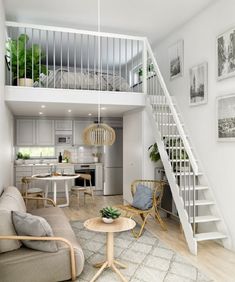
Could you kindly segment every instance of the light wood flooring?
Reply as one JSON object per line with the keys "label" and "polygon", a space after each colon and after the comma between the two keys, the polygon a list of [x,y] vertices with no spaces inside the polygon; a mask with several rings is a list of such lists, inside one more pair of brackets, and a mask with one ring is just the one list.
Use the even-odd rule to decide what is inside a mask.
{"label": "light wood flooring", "polygon": [[[171,219],[166,219],[168,230],[167,232],[161,230],[160,226],[154,219],[150,219],[146,227],[151,233],[155,235],[163,242],[180,254],[192,264],[199,268],[203,272],[216,281],[223,282],[235,282],[235,253],[225,249],[221,246],[214,242],[209,241],[200,243],[197,256],[191,255],[185,242],[184,236],[180,231],[179,224]],[[87,201],[85,207],[81,197],[79,205],[75,196],[71,200],[70,207],[64,208],[62,209],[70,220],[79,220],[83,221],[89,218],[99,216],[99,211],[102,207],[109,206],[114,206],[122,203],[122,196],[96,196],[94,202],[92,201],[90,197],[87,197]]]}

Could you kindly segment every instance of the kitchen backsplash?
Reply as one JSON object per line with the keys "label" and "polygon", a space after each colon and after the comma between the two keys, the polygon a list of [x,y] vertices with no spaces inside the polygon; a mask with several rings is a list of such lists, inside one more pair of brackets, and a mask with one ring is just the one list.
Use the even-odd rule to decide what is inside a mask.
{"label": "kitchen backsplash", "polygon": [[[76,163],[90,163],[94,162],[94,156],[91,154],[98,152],[100,152],[101,149],[100,148],[85,146],[80,146],[76,147],[70,146],[72,147],[64,146],[57,146],[56,149],[56,156],[58,157],[60,152],[62,153],[62,157],[63,155],[65,150],[70,152],[71,156],[71,158],[69,161],[69,162]],[[100,159],[99,161],[101,161]]]}

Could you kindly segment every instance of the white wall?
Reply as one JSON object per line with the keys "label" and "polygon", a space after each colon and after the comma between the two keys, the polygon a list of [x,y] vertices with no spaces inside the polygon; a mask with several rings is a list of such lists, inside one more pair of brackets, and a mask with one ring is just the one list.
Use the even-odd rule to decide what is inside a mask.
{"label": "white wall", "polygon": [[12,184],[13,166],[12,159],[13,137],[13,118],[6,105],[4,101],[4,91],[5,79],[4,75],[5,71],[5,64],[4,60],[5,48],[5,20],[4,9],[2,0],[0,0],[0,161],[0,193],[5,186]]}
{"label": "white wall", "polygon": [[149,159],[148,147],[155,142],[151,127],[148,118],[147,114],[144,109],[137,111],[131,111],[124,114],[123,121],[123,196],[124,200],[128,202],[132,202],[131,191],[131,184],[134,180],[139,179],[154,179],[154,168],[155,164]]}
{"label": "white wall", "polygon": [[[181,110],[192,140],[204,170],[208,178],[216,198],[217,203],[232,237],[234,251],[235,249],[235,225],[234,216],[235,210],[234,206],[235,192],[235,142],[218,142],[216,138],[216,97],[231,93],[235,93],[235,77],[218,82],[216,79],[216,37],[228,29],[235,28],[235,19],[234,15],[235,7],[235,0],[220,0],[213,5],[194,18],[184,26],[165,39],[156,46],[155,53],[161,70],[170,93],[175,96]],[[208,104],[194,107],[189,107],[189,68],[205,61],[208,62],[208,87],[209,89]],[[171,81],[169,79],[168,47],[180,39],[184,39],[184,76]]]}

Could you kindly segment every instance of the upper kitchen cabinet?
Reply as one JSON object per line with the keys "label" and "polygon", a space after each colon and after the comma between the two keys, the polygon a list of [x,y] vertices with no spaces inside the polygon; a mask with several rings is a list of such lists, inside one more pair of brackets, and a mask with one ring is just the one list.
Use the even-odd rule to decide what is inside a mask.
{"label": "upper kitchen cabinet", "polygon": [[16,145],[19,146],[53,146],[55,143],[54,122],[53,120],[44,120],[22,119],[17,119],[16,122]]}
{"label": "upper kitchen cabinet", "polygon": [[73,128],[73,124],[72,120],[55,120],[55,130],[58,131],[64,131],[66,130],[71,131],[73,130],[72,126]]}
{"label": "upper kitchen cabinet", "polygon": [[16,145],[21,146],[35,145],[35,120],[29,119],[18,119],[16,122]]}
{"label": "upper kitchen cabinet", "polygon": [[74,124],[74,145],[82,145],[84,144],[83,139],[83,132],[86,127],[92,124],[92,121],[76,121],[75,119]]}
{"label": "upper kitchen cabinet", "polygon": [[45,146],[53,146],[55,143],[54,123],[54,120],[36,120],[36,145]]}

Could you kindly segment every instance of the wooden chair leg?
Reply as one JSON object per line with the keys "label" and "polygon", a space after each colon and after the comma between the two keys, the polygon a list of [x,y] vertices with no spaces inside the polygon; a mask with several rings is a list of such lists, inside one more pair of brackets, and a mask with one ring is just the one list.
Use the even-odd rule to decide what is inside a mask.
{"label": "wooden chair leg", "polygon": [[155,218],[157,219],[161,226],[164,231],[167,231],[167,227],[163,220],[162,220],[160,215],[157,209],[155,211]]}
{"label": "wooden chair leg", "polygon": [[[131,231],[134,237],[138,239],[142,234],[143,232],[144,226],[145,228],[147,217],[148,219],[149,214],[146,214],[146,215],[143,222],[141,227],[139,233],[135,232],[135,231],[133,228]],[[129,217],[131,218],[134,216]]]}

